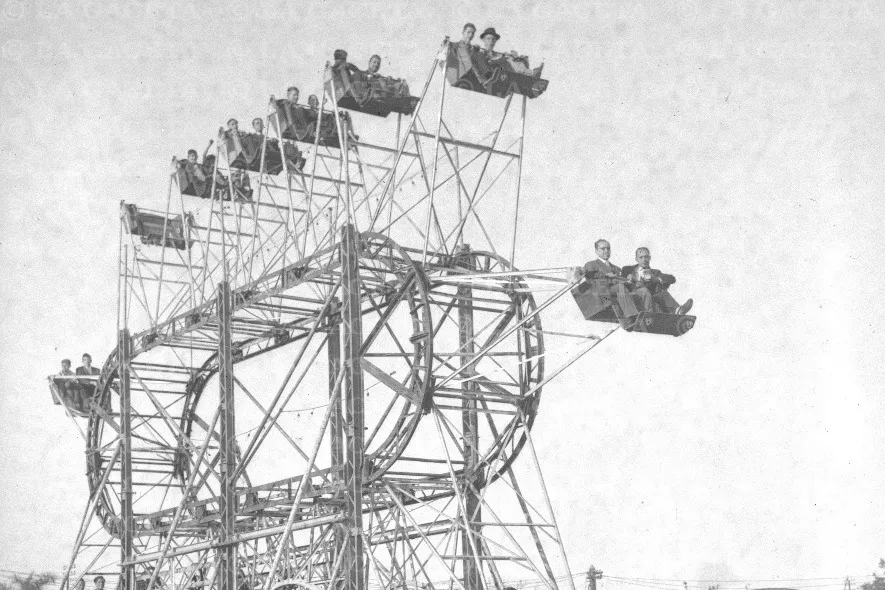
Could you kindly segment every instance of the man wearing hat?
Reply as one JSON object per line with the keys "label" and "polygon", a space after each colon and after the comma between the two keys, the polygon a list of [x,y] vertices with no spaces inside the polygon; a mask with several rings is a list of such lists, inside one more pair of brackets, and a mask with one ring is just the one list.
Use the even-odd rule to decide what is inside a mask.
{"label": "man wearing hat", "polygon": [[495,45],[500,36],[496,32],[494,28],[490,27],[485,29],[480,37],[483,45],[476,50],[475,68],[477,76],[484,84],[488,85],[493,81],[494,75],[493,70],[495,66],[491,62],[499,59],[503,56],[494,50]]}
{"label": "man wearing hat", "polygon": [[492,26],[483,31],[480,37],[483,45],[479,50],[488,54],[489,56],[498,55],[494,50],[495,43],[500,39],[500,37]]}

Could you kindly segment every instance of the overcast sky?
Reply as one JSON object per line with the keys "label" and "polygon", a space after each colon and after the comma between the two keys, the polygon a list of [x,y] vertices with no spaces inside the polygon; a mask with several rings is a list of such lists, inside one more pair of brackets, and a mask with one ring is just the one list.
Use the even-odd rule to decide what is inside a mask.
{"label": "overcast sky", "polygon": [[593,239],[608,237],[617,264],[629,264],[636,245],[651,246],[654,265],[678,276],[674,294],[696,299],[697,328],[681,339],[616,334],[545,390],[535,436],[573,569],[595,565],[614,575],[682,579],[709,576],[733,579],[804,578],[868,574],[885,553],[885,411],[881,249],[885,211],[884,4],[877,1],[677,2],[444,2],[227,2],[21,2],[10,0],[0,6],[2,105],[0,141],[0,303],[3,341],[0,362],[0,569],[60,571],[67,559],[87,495],[84,448],[75,428],[51,402],[44,380],[62,357],[78,359],[84,350],[103,360],[114,345],[118,201],[159,205],[166,194],[168,158],[204,144],[226,117],[264,115],[267,97],[293,83],[318,89],[323,64],[338,46],[356,55],[381,54],[389,71],[420,87],[440,40],[469,20],[503,34],[499,45],[546,61],[547,93],[528,105],[519,260],[527,268],[581,264],[591,256]]}

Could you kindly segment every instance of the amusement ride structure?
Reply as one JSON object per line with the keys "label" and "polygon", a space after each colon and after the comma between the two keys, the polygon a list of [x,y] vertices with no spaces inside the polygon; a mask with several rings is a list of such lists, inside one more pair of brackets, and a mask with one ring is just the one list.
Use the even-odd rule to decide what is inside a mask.
{"label": "amusement ride structure", "polygon": [[[51,387],[86,439],[89,498],[62,587],[101,573],[122,589],[412,588],[504,589],[510,579],[530,577],[556,590],[569,568],[531,435],[544,386],[621,326],[608,323],[599,335],[542,325],[542,313],[577,296],[562,267],[523,271],[515,268],[527,101],[542,94],[548,83],[523,58],[486,56],[446,39],[419,93],[412,95],[403,81],[358,71],[341,58],[326,67],[321,106],[274,100],[259,133],[244,134],[233,125],[219,135],[213,158],[175,162],[164,207],[154,212],[126,202],[121,205],[118,342],[94,381],[55,378]],[[695,318],[681,316],[676,336],[690,328]]]}

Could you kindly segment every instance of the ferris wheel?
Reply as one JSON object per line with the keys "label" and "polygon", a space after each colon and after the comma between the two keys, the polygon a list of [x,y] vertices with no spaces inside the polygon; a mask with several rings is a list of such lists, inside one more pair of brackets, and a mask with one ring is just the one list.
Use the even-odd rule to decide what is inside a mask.
{"label": "ferris wheel", "polygon": [[118,588],[218,588],[222,590],[293,588],[503,588],[505,580],[528,575],[554,590],[569,566],[531,435],[545,385],[618,328],[610,323],[598,334],[542,324],[542,315],[569,303],[573,290],[560,267],[519,271],[515,266],[528,103],[548,85],[524,58],[502,57],[491,65],[463,60],[465,47],[445,40],[420,93],[412,95],[403,80],[368,75],[339,60],[327,66],[317,105],[273,100],[253,135],[231,126],[220,133],[213,157],[174,164],[164,205],[157,209],[121,203],[118,345],[104,364],[88,406],[71,414],[80,421],[85,415],[89,497],[64,585],[76,582],[70,571],[115,574]]}

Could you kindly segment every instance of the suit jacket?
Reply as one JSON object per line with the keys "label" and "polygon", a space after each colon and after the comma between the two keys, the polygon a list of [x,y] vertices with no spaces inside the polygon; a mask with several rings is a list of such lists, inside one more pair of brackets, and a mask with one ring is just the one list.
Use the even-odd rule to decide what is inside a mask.
{"label": "suit jacket", "polygon": [[611,263],[607,267],[600,259],[595,259],[586,263],[584,267],[584,271],[586,279],[603,279],[605,274],[612,273],[618,276],[622,276],[622,269]]}
{"label": "suit jacket", "polygon": [[648,269],[653,274],[653,279],[649,281],[634,276],[639,265],[629,265],[622,268],[622,276],[631,280],[631,284],[634,288],[645,287],[653,294],[655,294],[666,288],[670,285],[676,282],[676,278],[672,275],[666,274],[657,269]]}

